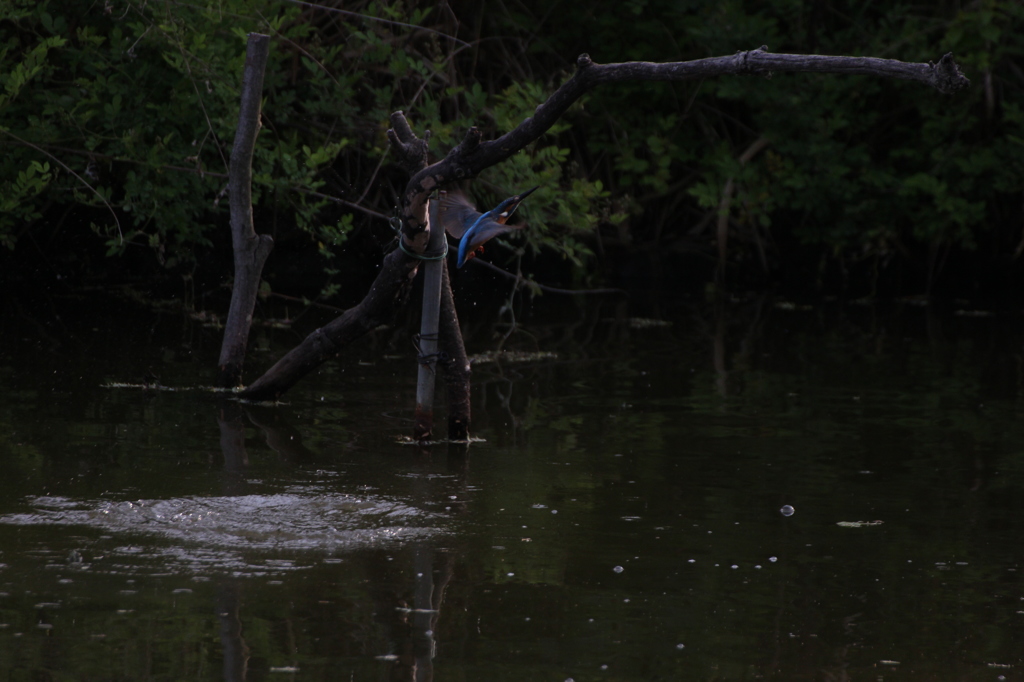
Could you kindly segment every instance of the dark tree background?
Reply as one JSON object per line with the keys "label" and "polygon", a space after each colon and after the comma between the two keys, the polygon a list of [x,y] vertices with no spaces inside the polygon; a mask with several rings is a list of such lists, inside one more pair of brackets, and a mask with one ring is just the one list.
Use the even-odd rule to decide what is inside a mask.
{"label": "dark tree background", "polygon": [[3,93],[0,97],[0,277],[25,282],[130,281],[215,291],[231,270],[225,187],[247,32],[272,35],[261,132],[254,162],[256,229],[273,236],[277,245],[266,270],[267,285],[276,292],[345,302],[361,297],[393,235],[388,221],[407,178],[387,154],[388,114],[402,109],[419,133],[429,129],[432,155],[443,156],[475,124],[488,140],[514,127],[569,75],[582,51],[600,62],[689,60],[767,45],[773,52],[860,55],[926,62],[952,51],[972,82],[971,89],[949,97],[910,83],[827,75],[732,77],[685,84],[632,83],[596,90],[530,149],[477,178],[470,189],[481,206],[536,184],[542,187],[521,210],[530,227],[521,240],[487,249],[494,263],[521,267],[540,282],[702,287],[720,271],[728,288],[776,286],[799,293],[1013,295],[1022,274],[1024,179],[1022,114],[1024,9],[1018,2],[934,3],[915,5],[827,2],[625,2],[588,11],[565,3],[322,3],[226,1],[207,9],[186,2],[12,2],[0,28]]}

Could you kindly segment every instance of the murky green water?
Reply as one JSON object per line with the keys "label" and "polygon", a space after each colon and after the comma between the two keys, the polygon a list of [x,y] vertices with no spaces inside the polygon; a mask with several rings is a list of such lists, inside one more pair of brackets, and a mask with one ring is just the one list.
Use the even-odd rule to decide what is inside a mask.
{"label": "murky green water", "polygon": [[[74,300],[14,301],[4,310],[0,368],[0,495],[0,677],[8,679],[115,680],[444,680],[915,679],[1019,680],[1024,636],[1024,430],[1021,419],[1022,321],[1018,314],[968,315],[950,308],[830,306],[800,311],[764,298],[715,307],[698,301],[652,308],[618,301],[543,301],[509,342],[516,349],[555,351],[558,359],[474,369],[474,433],[487,442],[422,451],[395,441],[409,432],[415,364],[406,331],[383,331],[290,393],[288,404],[273,408],[240,405],[209,393],[103,388],[110,381],[137,381],[151,368],[167,386],[193,387],[211,381],[220,334],[174,312],[157,313],[98,294]],[[263,366],[309,328],[260,329],[253,364]],[[496,347],[487,324],[469,321],[471,353]]]}

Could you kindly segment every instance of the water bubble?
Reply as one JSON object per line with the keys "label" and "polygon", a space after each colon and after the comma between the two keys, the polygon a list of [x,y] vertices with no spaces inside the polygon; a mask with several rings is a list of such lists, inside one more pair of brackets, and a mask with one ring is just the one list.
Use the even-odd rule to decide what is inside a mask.
{"label": "water bubble", "polygon": [[777,557],[773,556],[771,557],[769,557],[769,561],[773,563],[777,562]]}
{"label": "water bubble", "polygon": [[780,513],[784,516],[788,517],[793,515],[795,511],[794,507],[790,505],[785,505],[780,509]]}
{"label": "water bubble", "polygon": [[678,643],[676,646],[677,649],[680,650],[684,649],[685,647],[686,646],[682,643]]}
{"label": "water bubble", "polygon": [[621,566],[615,566],[612,570],[616,573],[622,573],[625,569]]}

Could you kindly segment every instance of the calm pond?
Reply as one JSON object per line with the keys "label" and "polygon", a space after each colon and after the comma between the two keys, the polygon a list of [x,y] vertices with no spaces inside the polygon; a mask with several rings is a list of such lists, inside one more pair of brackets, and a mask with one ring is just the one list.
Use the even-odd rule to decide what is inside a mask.
{"label": "calm pond", "polygon": [[[170,309],[160,311],[97,292],[86,296],[8,301],[1,315],[0,394],[0,678],[10,680],[575,680],[1019,680],[1024,656],[1024,407],[1021,399],[1023,320],[1017,312],[980,313],[950,304],[829,304],[808,308],[765,297],[717,304],[691,299],[656,305],[618,297],[582,300],[546,296],[523,310],[505,348],[556,355],[474,366],[474,444],[421,449],[398,442],[410,432],[416,360],[406,325],[378,332],[296,387],[278,407],[245,405],[208,391],[114,388],[154,372],[163,386],[195,390],[213,379],[220,331]],[[290,328],[258,327],[246,376],[250,379],[319,323],[309,314]],[[470,353],[496,349],[494,307],[476,323],[466,314]]]}

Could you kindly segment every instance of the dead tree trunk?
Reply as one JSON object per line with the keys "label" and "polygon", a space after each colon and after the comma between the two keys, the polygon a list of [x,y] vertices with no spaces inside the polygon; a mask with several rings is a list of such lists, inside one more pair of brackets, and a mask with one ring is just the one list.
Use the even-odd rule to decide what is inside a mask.
{"label": "dead tree trunk", "polygon": [[447,392],[448,418],[448,439],[452,441],[468,441],[471,413],[470,386],[471,367],[467,356],[455,307],[447,263],[445,261],[442,265],[442,279],[439,338],[441,354],[439,364],[444,368],[444,376]]}
{"label": "dead tree trunk", "polygon": [[[730,56],[671,63],[634,62],[598,65],[585,54],[578,57],[576,73],[535,110],[534,115],[494,141],[482,142],[479,129],[472,127],[461,142],[439,161],[426,165],[426,143],[414,135],[402,112],[393,113],[389,138],[402,166],[412,176],[401,199],[403,241],[407,249],[422,254],[427,247],[426,204],[430,193],[446,184],[475,176],[485,169],[507,159],[546,132],[577,99],[599,85],[625,81],[677,81],[736,74],[769,76],[773,73],[806,72],[871,75],[918,81],[949,94],[970,84],[949,53],[935,63],[912,63],[865,57],[772,54],[764,47]],[[275,365],[263,377],[241,393],[243,397],[256,400],[275,399],[323,361],[340,353],[343,345],[373,328],[374,324],[391,319],[417,269],[418,261],[398,250],[389,255],[368,296],[359,305],[328,326],[317,331]],[[460,381],[467,376],[462,392],[466,403],[465,417],[468,430],[468,364],[452,368]],[[442,313],[442,340],[458,332]],[[450,292],[442,292],[443,306]],[[449,395],[456,393],[449,384]]]}
{"label": "dead tree trunk", "polygon": [[248,41],[242,86],[240,114],[229,166],[229,184],[230,218],[234,259],[234,277],[231,300],[218,363],[219,369],[217,384],[222,387],[230,388],[240,385],[251,323],[263,267],[273,247],[273,239],[268,235],[257,235],[254,231],[251,194],[252,159],[259,127],[264,74],[269,52],[270,42],[269,36],[251,32]]}

